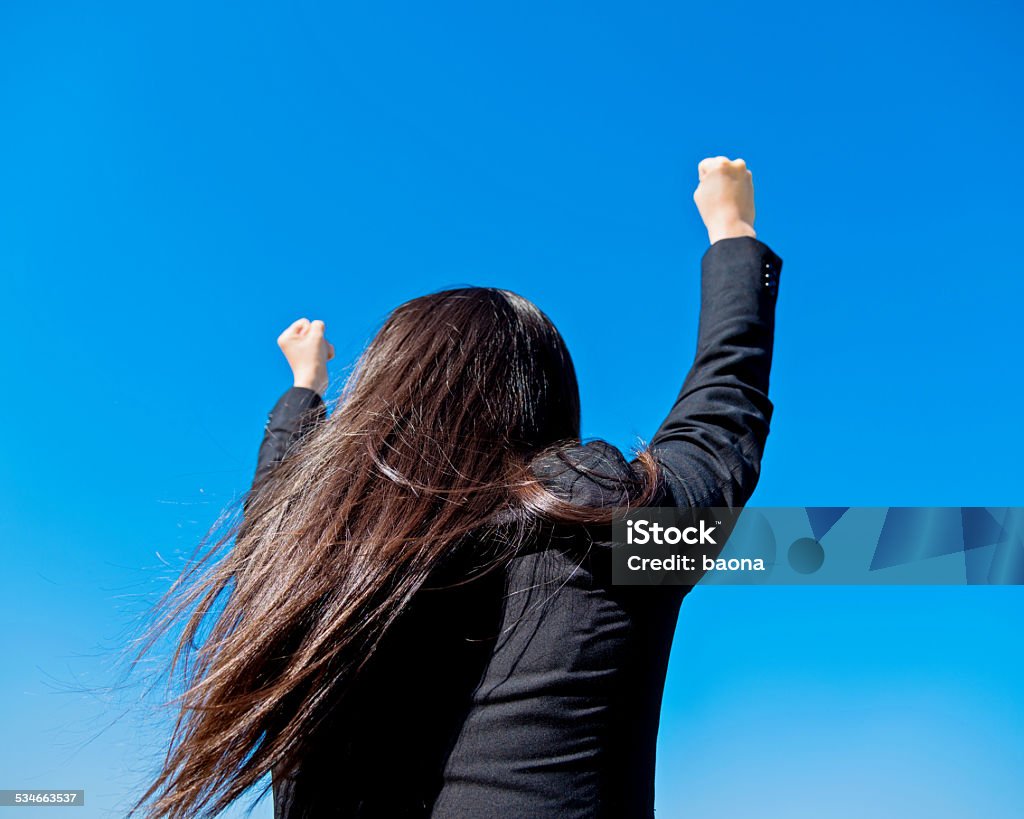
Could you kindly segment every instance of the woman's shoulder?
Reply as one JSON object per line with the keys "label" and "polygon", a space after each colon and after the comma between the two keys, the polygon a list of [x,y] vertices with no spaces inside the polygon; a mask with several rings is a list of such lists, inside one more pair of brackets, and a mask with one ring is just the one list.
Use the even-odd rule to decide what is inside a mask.
{"label": "woman's shoulder", "polygon": [[628,461],[618,448],[602,440],[595,440],[582,444],[570,445],[546,452],[532,462],[531,467],[533,474],[549,489],[575,505],[590,506],[613,506],[621,504],[634,492],[638,482],[644,479],[642,470],[638,469],[635,462]]}

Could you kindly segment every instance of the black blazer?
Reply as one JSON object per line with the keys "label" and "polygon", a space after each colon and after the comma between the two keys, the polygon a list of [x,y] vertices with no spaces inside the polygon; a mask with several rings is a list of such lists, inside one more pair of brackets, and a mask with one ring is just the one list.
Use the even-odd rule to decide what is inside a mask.
{"label": "black blazer", "polygon": [[[396,817],[653,817],[656,740],[665,675],[680,604],[689,587],[624,587],[611,583],[607,548],[588,541],[582,549],[564,539],[540,544],[516,557],[505,572],[454,590],[422,592],[385,639],[374,664],[360,682],[359,707],[339,726],[310,739],[301,771],[294,777],[273,776],[276,819],[337,816]],[[666,479],[663,505],[741,507],[756,486],[773,408],[768,392],[781,259],[761,241],[746,237],[719,240],[702,258],[701,308],[696,357],[674,404],[650,443]],[[537,465],[538,476],[578,503],[603,503],[633,468],[614,447],[595,441]],[[268,417],[254,481],[256,486],[326,413],[323,401],[313,390],[292,388],[281,397]]]}

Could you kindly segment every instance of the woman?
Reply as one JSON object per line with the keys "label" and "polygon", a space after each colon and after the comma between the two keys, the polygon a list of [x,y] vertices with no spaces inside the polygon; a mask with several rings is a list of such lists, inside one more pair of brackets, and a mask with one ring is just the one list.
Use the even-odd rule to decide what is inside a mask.
{"label": "woman", "polygon": [[178,649],[190,661],[178,723],[163,773],[138,803],[154,797],[148,816],[211,816],[272,770],[275,817],[652,817],[655,749],[664,677],[679,606],[687,587],[627,587],[611,584],[607,530],[613,508],[631,505],[741,507],[754,489],[773,407],[767,396],[780,258],[756,238],[752,178],[743,161],[717,157],[701,161],[695,200],[712,242],[702,261],[701,317],[696,358],[674,406],[646,449],[630,462],[607,443],[580,444],[578,388],[571,360],[557,329],[533,304],[507,291],[470,287],[416,298],[395,310],[366,350],[329,419],[323,401],[332,350],[320,321],[298,320],[278,341],[294,372],[294,383],[270,413],[253,483],[229,553],[181,595],[169,619],[194,606]]}

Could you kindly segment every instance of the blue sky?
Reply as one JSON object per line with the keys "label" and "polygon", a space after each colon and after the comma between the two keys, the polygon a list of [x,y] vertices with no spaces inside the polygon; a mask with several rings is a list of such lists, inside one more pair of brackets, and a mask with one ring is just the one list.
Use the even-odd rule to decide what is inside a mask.
{"label": "blue sky", "polygon": [[[104,691],[134,618],[166,584],[171,563],[191,549],[222,507],[247,488],[265,413],[289,381],[273,339],[296,316],[324,319],[337,350],[336,380],[393,305],[426,291],[461,283],[502,285],[536,300],[565,332],[581,375],[585,433],[628,447],[656,428],[688,368],[696,335],[698,263],[707,241],[690,196],[704,155],[744,156],[755,175],[759,236],[784,258],[772,396],[777,408],[755,505],[1022,505],[1020,306],[1024,300],[1024,257],[1020,254],[1021,12],[1013,3],[644,3],[402,4],[6,3],[0,8],[0,312],[5,333],[4,468],[0,473],[0,621],[2,625],[0,787],[86,788],[89,816],[117,815],[159,754],[160,726],[147,725],[131,691]],[[1024,718],[1019,641],[1022,588],[741,588],[700,589],[685,602],[666,692],[658,766],[659,816],[1012,816],[1020,805]]]}

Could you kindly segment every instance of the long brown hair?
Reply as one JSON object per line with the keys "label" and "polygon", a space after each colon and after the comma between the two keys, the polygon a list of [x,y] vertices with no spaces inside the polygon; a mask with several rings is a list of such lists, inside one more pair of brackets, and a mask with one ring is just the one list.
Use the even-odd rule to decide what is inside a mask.
{"label": "long brown hair", "polygon": [[[271,770],[297,764],[306,738],[323,723],[332,701],[344,696],[390,627],[439,566],[460,548],[481,549],[481,532],[492,532],[486,564],[493,567],[512,557],[540,522],[607,523],[610,509],[574,505],[535,477],[530,464],[580,443],[580,406],[575,371],[564,341],[550,320],[533,303],[509,291],[487,288],[460,288],[413,299],[394,310],[363,354],[329,416],[244,499],[244,515],[203,541],[214,547],[187,567],[160,601],[139,658],[176,622],[185,620],[168,671],[180,670],[184,692],[173,700],[179,714],[161,772],[132,809],[153,817],[214,816]],[[649,453],[640,453],[636,480],[624,486],[623,503],[649,503],[658,490],[657,468]],[[220,561],[211,559],[234,539]]]}

